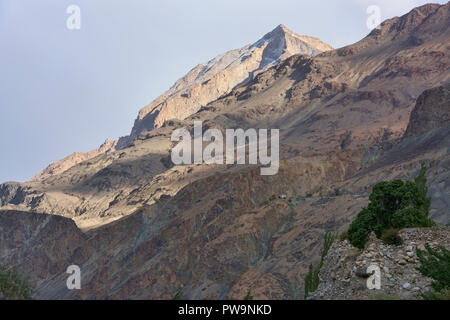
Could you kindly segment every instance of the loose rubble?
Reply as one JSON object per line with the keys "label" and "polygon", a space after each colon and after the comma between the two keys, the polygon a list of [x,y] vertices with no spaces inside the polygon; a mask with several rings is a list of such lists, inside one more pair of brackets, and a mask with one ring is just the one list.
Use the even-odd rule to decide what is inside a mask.
{"label": "loose rubble", "polygon": [[[401,231],[400,235],[403,241],[402,245],[397,246],[385,244],[372,233],[364,250],[360,250],[352,246],[348,240],[334,242],[325,260],[319,275],[320,283],[318,289],[307,299],[329,300],[353,299],[357,300],[389,298],[394,299],[420,299],[422,294],[429,290],[432,279],[423,276],[417,269],[419,262],[416,255],[416,247],[425,251],[425,243],[429,244],[431,248],[436,248],[441,245],[450,249],[450,228],[445,227],[438,228],[406,229]],[[371,264],[380,267],[381,284],[380,289],[368,289],[367,282],[371,274],[367,274],[366,270]]]}

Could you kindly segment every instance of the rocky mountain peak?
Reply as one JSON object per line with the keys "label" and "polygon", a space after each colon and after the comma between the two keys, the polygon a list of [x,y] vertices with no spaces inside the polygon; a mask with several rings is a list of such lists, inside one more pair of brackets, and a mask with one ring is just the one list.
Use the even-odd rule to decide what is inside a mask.
{"label": "rocky mountain peak", "polygon": [[288,29],[285,25],[281,24],[274,29],[270,32],[265,35],[262,39],[268,40],[272,39],[283,38],[289,36],[295,36],[299,37],[295,33]]}
{"label": "rocky mountain peak", "polygon": [[[400,17],[395,17],[387,20],[382,23],[379,28],[373,30],[368,36],[378,38],[391,36],[394,40],[405,34],[423,26],[425,28],[429,25],[435,25],[434,28],[436,28],[436,24],[432,23],[432,19],[439,19],[440,16],[446,16],[447,23],[448,25],[448,12],[450,8],[449,2],[445,5],[433,4],[427,4],[413,9],[409,12]],[[444,22],[441,27],[448,29]]]}
{"label": "rocky mountain peak", "polygon": [[30,180],[34,182],[41,181],[51,176],[59,174],[79,163],[90,159],[115,148],[121,149],[127,146],[141,133],[160,126],[169,119],[177,119],[181,120],[195,113],[202,107],[228,93],[237,86],[243,85],[254,78],[258,74],[262,72],[295,54],[306,54],[312,56],[332,49],[332,47],[316,38],[298,35],[281,24],[254,43],[239,49],[229,51],[195,67],[175,83],[171,88],[145,107],[140,110],[130,135],[114,141],[106,140],[98,149],[88,152],[76,152],[63,159],[51,164]]}
{"label": "rocky mountain peak", "polygon": [[130,135],[121,139],[118,144],[119,149],[125,147],[142,132],[151,130],[156,127],[161,127],[164,122],[170,119],[177,119],[182,120],[196,112],[202,107],[228,93],[238,86],[246,84],[258,74],[277,64],[290,56],[297,54],[315,55],[332,49],[332,47],[316,38],[298,35],[290,30],[285,26],[281,24],[254,43],[238,49],[229,51],[193,68],[190,72],[180,79],[167,91],[148,105],[140,110]]}
{"label": "rocky mountain peak", "polygon": [[302,54],[307,54],[313,56],[319,53],[334,49],[331,46],[323,42],[319,39],[314,37],[309,36],[299,35],[292,31],[283,24],[279,24],[275,29],[265,35],[260,41],[265,41],[274,42],[283,46],[284,53],[287,55]]}

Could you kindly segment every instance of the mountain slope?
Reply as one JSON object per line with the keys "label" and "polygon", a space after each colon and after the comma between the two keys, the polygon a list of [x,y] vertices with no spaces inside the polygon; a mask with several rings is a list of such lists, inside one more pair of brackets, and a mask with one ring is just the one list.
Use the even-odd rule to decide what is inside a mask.
{"label": "mountain slope", "polygon": [[111,141],[107,139],[99,148],[88,152],[76,152],[62,159],[51,164],[46,168],[31,179],[30,182],[37,182],[42,181],[52,176],[57,175],[64,172],[75,165],[81,162],[94,158],[99,155],[108,152],[115,150],[116,144],[117,146],[117,141]]}
{"label": "mountain slope", "polygon": [[140,111],[129,137],[122,138],[119,142],[120,149],[135,138],[142,132],[161,126],[166,120],[175,119],[181,120],[194,113],[204,106],[230,91],[234,88],[251,80],[259,73],[277,64],[281,61],[295,54],[315,55],[333,48],[316,38],[305,36],[300,36],[289,30],[284,25],[280,25],[256,42],[239,49],[233,50],[216,57],[204,64],[198,65],[182,78],[177,81],[171,88]]}
{"label": "mountain slope", "polygon": [[[57,232],[29,223],[30,219],[45,221],[56,217],[30,213],[15,216],[10,212],[0,212],[3,239],[0,243],[4,253],[1,258],[3,263],[17,264],[20,269],[26,271],[39,286],[40,298],[111,299],[170,299],[181,286],[186,299],[213,299],[222,298],[241,299],[250,288],[256,298],[287,299],[300,298],[302,293],[302,281],[309,263],[316,262],[319,255],[324,230],[337,231],[346,226],[367,202],[369,186],[378,179],[410,178],[417,174],[421,159],[428,159],[431,164],[428,176],[432,187],[447,179],[450,156],[447,150],[449,143],[448,138],[450,126],[427,132],[421,136],[400,141],[390,149],[386,148],[381,155],[374,156],[364,170],[358,170],[361,154],[344,151],[314,158],[299,157],[282,163],[279,174],[273,177],[260,176],[258,169],[237,168],[233,172],[219,173],[189,184],[174,196],[163,199],[151,206],[147,206],[120,220],[80,235],[73,224],[58,224],[63,231]],[[83,271],[83,286],[81,291],[70,291],[65,288],[65,268],[72,263],[80,264]],[[42,254],[55,244],[68,243],[63,256]],[[23,230],[33,230],[33,241],[20,237],[16,224],[23,224]],[[266,195],[288,193],[288,199],[264,203]],[[22,250],[28,243],[32,243],[33,250]],[[432,210],[436,208],[436,198],[433,194]],[[317,191],[308,195],[310,184]],[[43,259],[50,265],[53,269],[44,268]],[[441,216],[449,220],[448,212]],[[448,195],[448,187],[441,193]],[[416,154],[405,152],[408,148]],[[16,239],[12,244],[9,239]]]}
{"label": "mountain slope", "polygon": [[283,25],[280,25],[256,42],[239,49],[229,51],[214,58],[204,64],[198,65],[174,84],[171,88],[145,107],[141,109],[129,136],[119,138],[118,141],[107,141],[98,149],[88,152],[77,152],[50,165],[32,178],[30,182],[39,182],[49,177],[63,172],[79,163],[116,148],[121,149],[127,146],[141,133],[162,125],[167,119],[183,119],[197,111],[202,107],[231,91],[235,87],[246,83],[259,73],[295,54],[304,54],[312,56],[325,51],[332,50],[332,47],[313,37],[297,35]]}
{"label": "mountain slope", "polygon": [[[450,64],[448,42],[450,30],[442,21],[448,19],[449,4],[444,6],[430,5],[417,8],[407,15],[383,23],[379,33],[372,33],[356,44],[312,57],[301,55],[291,57],[257,75],[247,84],[234,89],[227,95],[211,103],[183,121],[169,121],[162,127],[140,135],[124,149],[100,155],[88,161],[82,162],[62,173],[39,182],[16,185],[3,185],[4,192],[0,196],[0,204],[8,209],[28,210],[58,214],[74,218],[80,226],[102,224],[133,212],[142,205],[150,205],[162,197],[172,196],[189,183],[215,173],[234,169],[226,166],[173,166],[170,160],[171,132],[182,125],[191,128],[194,120],[203,119],[205,126],[220,128],[280,128],[281,160],[301,156],[307,157],[342,150],[364,149],[375,144],[400,138],[404,135],[415,100],[424,90],[448,82],[450,75],[448,71]],[[394,26],[405,24],[400,21],[410,21],[418,12],[429,12],[427,18],[418,19],[413,27],[409,25],[407,34],[399,26],[398,36],[393,36],[389,31]],[[422,43],[410,43],[411,38],[429,37],[429,29],[434,30],[435,36]]]}

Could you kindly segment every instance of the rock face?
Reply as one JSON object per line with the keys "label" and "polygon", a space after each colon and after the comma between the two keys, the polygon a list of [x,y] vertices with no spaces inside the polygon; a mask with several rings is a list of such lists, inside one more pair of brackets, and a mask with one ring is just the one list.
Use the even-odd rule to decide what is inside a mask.
{"label": "rock face", "polygon": [[[416,268],[420,266],[416,254],[416,249],[425,250],[425,243],[430,244],[431,248],[437,249],[439,245],[450,249],[450,228],[446,227],[441,228],[411,229],[404,229],[400,234],[404,244],[397,246],[384,244],[372,234],[364,250],[360,251],[352,246],[348,241],[336,241],[330,249],[319,275],[320,281],[318,289],[311,295],[311,299],[338,300],[381,299],[385,298],[396,299],[418,299],[431,288],[432,279],[423,276]],[[366,270],[371,265],[375,265],[380,269],[381,283],[381,289],[368,289]]]}
{"label": "rock face", "polygon": [[448,83],[443,86],[424,91],[417,100],[416,105],[411,113],[410,121],[405,134],[406,137],[415,135],[419,135],[429,130],[446,126],[450,124],[450,83]]}
{"label": "rock face", "polygon": [[[70,264],[81,265],[87,261],[90,251],[86,244],[87,236],[79,230],[71,219],[53,215],[14,211],[5,211],[0,213],[0,246],[1,250],[0,259],[1,264],[18,268],[24,274],[29,275],[33,284],[40,290],[33,296],[38,299],[41,291],[52,290],[59,291],[55,288],[47,288],[49,280],[60,274],[62,275]],[[60,282],[59,288],[66,288],[64,282]]]}
{"label": "rock face", "polygon": [[[42,268],[32,268],[25,258],[15,261],[38,283],[42,298],[116,299],[121,298],[169,299],[183,286],[183,298],[196,299],[229,298],[242,299],[250,288],[255,299],[293,299],[302,297],[303,279],[309,264],[318,260],[323,232],[344,229],[367,202],[371,187],[381,180],[401,179],[410,180],[417,174],[424,159],[428,165],[427,177],[432,200],[430,216],[441,225],[450,222],[450,126],[446,125],[415,135],[404,137],[410,114],[419,95],[426,90],[448,82],[450,32],[448,24],[450,4],[419,7],[402,17],[386,21],[381,28],[354,45],[314,56],[300,55],[292,56],[265,70],[183,120],[170,120],[148,132],[142,132],[124,148],[101,154],[41,181],[21,184],[11,183],[0,185],[0,208],[7,211],[18,210],[60,215],[73,219],[85,236],[67,250],[82,253],[79,263],[86,281],[82,291],[70,292],[65,289],[65,268],[72,263],[72,255],[50,274]],[[170,158],[172,131],[183,126],[192,130],[193,120],[202,120],[205,128],[280,128],[280,170],[276,176],[261,176],[258,165],[172,165]],[[78,237],[74,227],[61,223],[68,230],[32,243],[42,252],[64,237]],[[13,264],[15,257],[8,254],[21,246],[22,242],[5,242],[1,248],[0,263]],[[14,238],[14,229],[4,228],[5,237]],[[43,230],[33,223],[28,232]]]}
{"label": "rock face", "polygon": [[313,37],[298,35],[288,29],[283,24],[279,26],[256,42],[239,49],[233,50],[218,56],[204,64],[198,65],[182,78],[177,81],[170,89],[141,110],[136,120],[130,136],[123,138],[119,141],[119,148],[122,148],[135,138],[142,132],[151,130],[155,127],[159,127],[166,121],[172,119],[182,120],[198,111],[202,107],[228,93],[234,88],[249,82],[258,74],[279,63],[290,56],[297,54],[303,54],[312,56],[332,49],[332,47]]}

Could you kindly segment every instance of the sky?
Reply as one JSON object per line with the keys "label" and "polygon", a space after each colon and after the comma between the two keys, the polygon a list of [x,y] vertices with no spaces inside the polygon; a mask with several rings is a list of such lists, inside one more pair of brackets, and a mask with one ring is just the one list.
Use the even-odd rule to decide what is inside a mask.
{"label": "sky", "polygon": [[[367,8],[373,4],[379,7],[382,20],[403,14],[428,1],[398,0],[347,0],[335,1],[265,0],[72,0],[0,0],[0,183],[7,181],[26,181],[50,164],[76,151],[82,152],[97,148],[107,138],[112,140],[129,133],[139,110],[165,91],[197,64],[206,62],[217,55],[256,41],[282,23],[297,34],[315,36],[336,48],[356,42],[369,33]],[[66,9],[71,5],[80,7],[80,29],[69,29],[66,24],[71,15]]]}

